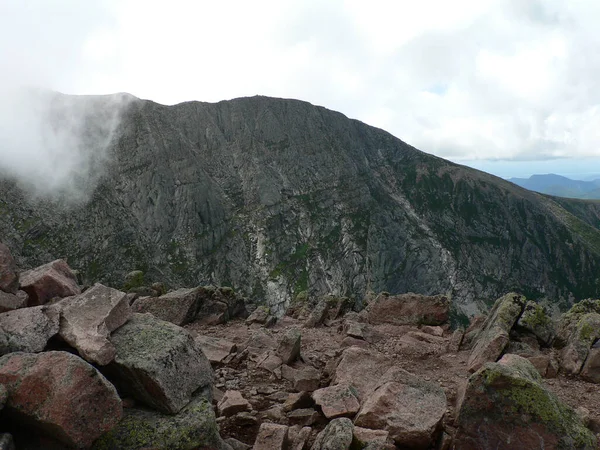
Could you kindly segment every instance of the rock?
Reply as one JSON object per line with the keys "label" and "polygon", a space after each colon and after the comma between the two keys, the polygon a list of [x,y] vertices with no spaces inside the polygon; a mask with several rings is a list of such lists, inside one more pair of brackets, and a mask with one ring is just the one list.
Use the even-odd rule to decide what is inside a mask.
{"label": "rock", "polygon": [[391,442],[389,438],[389,432],[385,430],[374,430],[357,426],[355,426],[353,431],[354,435],[354,441],[363,448],[370,445],[372,446],[369,448],[378,449],[396,448]]}
{"label": "rock", "polygon": [[312,450],[349,450],[352,443],[354,426],[351,420],[347,418],[339,418],[333,420],[326,426],[324,430],[319,433],[311,449]]}
{"label": "rock", "polygon": [[80,294],[81,292],[75,275],[71,269],[64,260],[59,259],[31,270],[21,273],[20,281],[21,289],[27,293],[29,297],[28,302],[29,306],[43,305],[55,297],[63,298]]}
{"label": "rock", "polygon": [[420,332],[414,331],[410,331],[401,336],[398,342],[401,344],[400,353],[421,358],[427,356],[440,354],[447,352],[448,342],[443,338]]}
{"label": "rock", "polygon": [[575,449],[596,449],[596,438],[583,424],[575,412],[564,404],[552,393],[543,386],[541,377],[531,363],[521,356],[507,354],[497,363],[487,363],[469,378],[465,393],[458,407],[457,430],[454,442],[455,448],[468,450],[485,448],[506,449],[526,448],[531,450],[552,448]]}
{"label": "rock", "polygon": [[135,270],[126,274],[124,281],[124,290],[128,291],[132,289],[138,288],[144,286],[144,273],[140,270]]}
{"label": "rock", "polygon": [[345,337],[340,344],[340,348],[346,348],[354,346],[365,349],[369,348],[369,344],[366,341],[352,337]]}
{"label": "rock", "polygon": [[61,301],[56,306],[60,311],[60,325],[59,334],[68,344],[77,349],[80,355],[89,362],[105,365],[111,362],[116,354],[116,349],[109,340],[110,333],[114,331],[128,321],[132,313],[125,293],[102,285],[96,284],[82,294]]}
{"label": "rock", "polygon": [[224,442],[231,447],[232,450],[249,450],[253,447],[251,446],[246,444],[234,438],[226,438],[228,439],[224,439]]}
{"label": "rock", "polygon": [[312,367],[308,366],[300,369],[296,369],[286,365],[281,366],[282,373],[282,377],[292,382],[294,389],[299,392],[303,391],[310,392],[319,389],[320,381],[320,375],[318,371]]}
{"label": "rock", "polygon": [[530,332],[536,336],[540,344],[544,346],[549,346],[554,338],[555,332],[552,320],[547,314],[543,307],[532,301],[527,301],[522,314],[517,323],[519,327]]}
{"label": "rock", "polygon": [[269,306],[261,305],[254,310],[246,320],[246,323],[250,325],[256,323],[261,324],[265,324],[271,315]]}
{"label": "rock", "polygon": [[596,313],[589,313],[582,316],[574,325],[566,346],[562,350],[560,356],[561,368],[568,374],[578,374],[581,370],[585,362],[591,347],[600,337],[600,314]]}
{"label": "rock", "polygon": [[0,291],[2,291],[11,294],[16,294],[19,288],[19,275],[17,271],[17,267],[12,255],[8,247],[2,243],[0,243]]}
{"label": "rock", "polygon": [[252,332],[250,337],[246,343],[245,348],[257,350],[275,350],[278,346],[277,342],[273,337],[271,333],[265,330],[260,329]]}
{"label": "rock", "polygon": [[444,331],[442,327],[438,326],[424,326],[422,327],[421,327],[420,331],[427,334],[430,334],[437,337],[442,337],[444,333]]}
{"label": "rock", "polygon": [[272,352],[268,351],[264,353],[262,358],[257,361],[257,366],[262,369],[266,370],[272,373],[274,373],[276,369],[278,369],[283,363],[282,359],[278,356]]}
{"label": "rock", "polygon": [[589,351],[588,355],[582,369],[580,373],[581,377],[586,380],[595,383],[600,383],[600,342],[597,341],[592,347]]}
{"label": "rock", "polygon": [[145,409],[132,408],[124,410],[124,416],[120,423],[110,431],[106,433],[93,444],[93,450],[129,450],[146,449],[177,450],[202,449],[227,450],[231,449],[220,438],[213,410],[209,400],[201,396],[197,396],[176,415],[168,415]]}
{"label": "rock", "polygon": [[366,309],[368,322],[372,324],[383,324],[385,323],[397,325],[441,325],[447,322],[449,318],[450,299],[444,295],[430,296],[409,293],[395,296],[384,295],[380,295],[368,305]]}
{"label": "rock", "polygon": [[443,389],[435,383],[424,381],[402,369],[394,367],[387,371],[379,381],[376,388],[365,400],[354,421],[357,426],[373,429],[380,429],[387,430],[397,446],[418,449],[427,449],[435,442],[439,435],[443,418],[446,411],[446,397]]}
{"label": "rock", "polygon": [[291,411],[287,415],[290,425],[310,426],[317,422],[320,414],[311,408],[302,408]]}
{"label": "rock", "polygon": [[600,300],[585,299],[572,306],[571,309],[562,315],[557,327],[557,332],[554,344],[558,349],[565,347],[573,334],[577,330],[577,325],[584,316],[591,313],[600,314]]}
{"label": "rock", "polygon": [[233,289],[229,287],[223,287],[217,288],[210,286],[200,287],[201,296],[200,297],[200,305],[194,321],[202,325],[215,325],[227,322],[232,318],[247,315],[243,297],[236,295]]}
{"label": "rock", "polygon": [[113,333],[110,339],[117,351],[115,361],[105,367],[121,393],[127,394],[144,404],[165,413],[177,413],[189,402],[194,392],[201,388],[209,389],[213,378],[213,373],[209,362],[191,336],[186,330],[171,323],[157,319],[151,315],[134,313],[131,320]]}
{"label": "rock", "polygon": [[301,344],[301,333],[296,329],[293,328],[286,331],[279,344],[277,348],[277,355],[280,357],[284,364],[290,364],[296,360],[300,356]]}
{"label": "rock", "polygon": [[287,426],[269,423],[261,423],[253,448],[253,450],[284,450],[286,445],[288,430]]}
{"label": "rock", "polygon": [[202,296],[204,292],[201,287],[190,289],[180,289],[168,293],[159,297],[150,297],[140,298],[134,302],[132,307],[135,312],[143,313],[147,312],[153,314],[156,318],[170,322],[180,326],[190,323],[195,319],[200,307]]}
{"label": "rock", "polygon": [[50,339],[59,332],[59,313],[47,305],[34,307],[24,308],[0,314],[0,354],[4,354],[12,352],[22,352],[35,353],[43,351]]}
{"label": "rock", "polygon": [[2,313],[26,307],[28,298],[27,294],[23,291],[18,291],[17,294],[7,293],[3,291],[0,291],[0,313]]}
{"label": "rock", "polygon": [[359,410],[360,406],[355,389],[349,385],[339,384],[314,391],[312,397],[317,405],[321,407],[324,416],[328,419],[332,419],[340,417],[354,417]]}
{"label": "rock", "polygon": [[312,407],[315,403],[311,396],[309,392],[302,391],[304,392],[292,393],[288,395],[283,405],[283,409],[288,412],[295,409],[304,408],[308,408]]}
{"label": "rock", "polygon": [[451,336],[448,346],[448,352],[452,353],[456,353],[460,350],[463,339],[465,334],[463,329],[456,329]]}
{"label": "rock", "polygon": [[392,365],[390,359],[381,353],[356,347],[350,347],[343,352],[339,363],[332,379],[332,385],[341,384],[355,388],[358,400],[362,401],[366,395],[373,389],[381,377]]}
{"label": "rock", "polygon": [[538,355],[532,356],[526,358],[536,369],[540,375],[540,376],[545,377],[547,376],[548,368],[550,364],[551,357],[547,355]]}
{"label": "rock", "polygon": [[235,343],[224,339],[201,335],[196,335],[194,339],[196,343],[201,349],[205,356],[207,357],[211,364],[218,366],[222,365],[225,359],[232,353],[236,351],[237,347]]}
{"label": "rock", "polygon": [[304,450],[307,444],[311,434],[312,430],[310,427],[303,427],[296,433],[292,437],[292,429],[295,427],[290,427],[289,432],[289,440],[290,444],[289,446],[289,450]]}
{"label": "rock", "polygon": [[321,325],[327,316],[329,309],[329,302],[325,299],[321,299],[314,308],[306,320],[304,324],[305,328],[313,328],[317,326]]}
{"label": "rock", "polygon": [[243,411],[249,411],[252,409],[251,405],[242,395],[240,391],[227,390],[224,395],[217,407],[219,415],[228,417]]}
{"label": "rock", "polygon": [[118,423],[122,415],[122,405],[115,389],[96,369],[75,355],[65,352],[52,351],[38,354],[24,353],[14,353],[0,357],[0,383],[6,387],[9,395],[3,414],[8,418],[25,422],[38,431],[73,447],[86,448],[103,433],[109,430]]}
{"label": "rock", "polygon": [[475,316],[471,318],[469,325],[465,331],[463,340],[460,346],[466,349],[471,349],[485,322],[487,318],[486,316]]}
{"label": "rock", "polygon": [[468,370],[471,372],[478,370],[484,363],[490,361],[494,362],[498,359],[509,342],[509,333],[521,314],[525,305],[526,297],[511,293],[500,298],[496,301],[477,338],[468,360]]}
{"label": "rock", "polygon": [[0,435],[0,450],[16,450],[16,447],[12,435],[8,433],[3,433],[1,434]]}
{"label": "rock", "polygon": [[326,299],[330,306],[328,310],[328,317],[330,320],[334,320],[344,316],[347,312],[351,311],[354,304],[354,300],[350,298],[346,297],[327,296]]}

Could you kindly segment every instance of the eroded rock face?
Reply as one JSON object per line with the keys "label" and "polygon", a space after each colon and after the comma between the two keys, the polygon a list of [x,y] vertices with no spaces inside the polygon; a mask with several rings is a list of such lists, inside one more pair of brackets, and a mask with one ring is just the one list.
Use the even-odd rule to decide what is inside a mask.
{"label": "eroded rock face", "polygon": [[435,442],[441,430],[441,423],[446,410],[446,397],[442,388],[437,384],[425,381],[400,368],[392,368],[383,375],[374,391],[367,396],[354,422],[357,426],[374,429],[379,429],[389,431],[389,435],[397,446],[418,449],[427,449]]}
{"label": "eroded rock face", "polygon": [[59,315],[57,311],[51,307],[45,305],[34,307],[24,308],[0,314],[0,354],[4,354],[12,352],[24,352],[35,353],[43,351],[47,344],[50,338],[57,334],[59,330]]}
{"label": "eroded rock face", "polygon": [[171,323],[157,319],[151,315],[134,313],[129,322],[122,326],[112,334],[111,340],[117,351],[114,362],[106,366],[107,372],[119,390],[132,396],[144,404],[165,413],[177,413],[190,401],[194,392],[201,388],[211,386],[213,373],[209,362],[190,334],[185,330]]}
{"label": "eroded rock face", "polygon": [[71,269],[64,260],[59,259],[31,270],[23,272],[20,279],[21,289],[25,291],[29,297],[29,306],[42,305],[55,297],[62,298],[80,294],[81,292],[75,275]]}
{"label": "eroded rock face", "polygon": [[455,441],[456,448],[471,450],[486,448],[503,449],[527,448],[532,450],[553,448],[576,449],[596,449],[596,437],[583,424],[575,412],[564,404],[553,394],[544,387],[541,377],[531,363],[520,356],[507,354],[497,363],[487,363],[469,378],[466,390],[459,408]]}
{"label": "eroded rock face", "polygon": [[19,275],[17,271],[17,267],[9,248],[1,242],[0,244],[0,290],[12,294],[16,294],[19,288]]}
{"label": "eroded rock face", "polygon": [[497,300],[484,323],[482,329],[478,334],[468,362],[469,371],[473,372],[477,370],[485,363],[490,361],[495,362],[500,356],[509,342],[509,335],[510,331],[521,315],[525,306],[526,299],[522,296],[514,293],[510,293]]}
{"label": "eroded rock face", "polygon": [[397,325],[418,325],[422,324],[431,325],[440,325],[446,323],[449,318],[450,300],[444,295],[430,296],[408,293],[410,294],[397,295],[393,296],[387,295],[380,295],[366,307],[368,321],[373,324],[380,324],[387,323]]}
{"label": "eroded rock face", "polygon": [[122,403],[115,389],[95,368],[76,356],[66,352],[56,352],[52,351],[40,354],[16,353],[3,356],[0,360],[0,382],[8,389],[9,397],[3,413],[17,421],[24,420],[40,431],[70,446],[78,448],[88,448],[99,436],[113,428],[122,417]]}
{"label": "eroded rock face", "polygon": [[96,284],[82,294],[63,300],[54,306],[60,311],[61,318],[59,334],[65,341],[78,350],[79,354],[89,362],[105,365],[111,362],[117,353],[114,346],[109,340],[110,333],[117,329],[128,321],[132,314],[126,293],[102,285]]}
{"label": "eroded rock face", "polygon": [[284,364],[290,364],[296,360],[300,356],[301,344],[301,333],[296,329],[290,329],[283,335],[279,343],[278,347],[276,351],[278,356],[280,357]]}

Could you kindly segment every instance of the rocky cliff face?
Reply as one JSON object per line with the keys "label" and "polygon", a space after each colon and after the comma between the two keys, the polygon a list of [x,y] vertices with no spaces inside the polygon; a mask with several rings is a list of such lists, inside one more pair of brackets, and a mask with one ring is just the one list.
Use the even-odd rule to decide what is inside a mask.
{"label": "rocky cliff face", "polygon": [[[463,312],[474,313],[478,306],[512,289],[534,298],[543,297],[566,304],[575,298],[600,295],[600,235],[591,209],[581,200],[576,206],[524,190],[496,177],[425,154],[385,132],[326,109],[300,101],[253,97],[212,104],[193,102],[168,107],[137,99],[129,101],[109,148],[108,159],[88,198],[75,203],[52,199],[32,199],[10,179],[0,181],[0,237],[12,250],[22,268],[64,256],[89,279],[121,286],[125,272],[141,268],[150,279],[165,281],[172,286],[214,283],[231,286],[249,296],[281,309],[298,292],[331,293],[361,297],[367,290],[450,295]],[[74,100],[92,105],[84,110],[90,129],[107,114],[97,113],[107,104],[88,97]]]}

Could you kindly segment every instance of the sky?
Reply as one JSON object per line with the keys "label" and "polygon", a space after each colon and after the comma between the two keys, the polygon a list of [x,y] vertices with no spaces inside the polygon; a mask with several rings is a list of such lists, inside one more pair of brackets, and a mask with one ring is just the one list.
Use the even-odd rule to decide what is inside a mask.
{"label": "sky", "polygon": [[[125,92],[168,105],[191,100],[212,102],[256,94],[307,100],[384,129],[421,150],[506,177],[553,172],[581,179],[600,171],[600,4],[597,0],[436,0],[406,1],[362,0],[267,0],[237,1],[171,0],[167,2],[147,0],[0,0],[0,95],[9,96],[22,86],[33,86],[73,94],[101,94]],[[18,117],[6,103],[0,107],[0,144],[20,140],[16,133],[3,140],[3,134],[35,119]],[[0,167],[9,170],[26,170],[30,154],[25,159],[4,145],[0,146]]]}

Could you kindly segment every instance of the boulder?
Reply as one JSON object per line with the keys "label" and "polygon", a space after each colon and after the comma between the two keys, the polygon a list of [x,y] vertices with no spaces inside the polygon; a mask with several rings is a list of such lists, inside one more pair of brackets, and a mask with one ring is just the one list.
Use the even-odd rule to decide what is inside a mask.
{"label": "boulder", "polygon": [[21,289],[25,291],[29,297],[28,302],[29,306],[43,305],[55,297],[62,298],[80,294],[81,291],[77,283],[76,275],[74,273],[64,260],[59,259],[34,269],[23,272],[20,278]]}
{"label": "boulder", "polygon": [[217,450],[227,450],[231,448],[221,440],[213,409],[209,400],[201,396],[197,396],[176,415],[166,415],[155,411],[138,408],[129,408],[124,411],[124,417],[118,425],[98,439],[93,445],[92,450],[131,450],[146,449],[175,450],[206,449]]}
{"label": "boulder", "polygon": [[465,333],[464,329],[456,329],[452,334],[449,341],[448,346],[448,352],[454,353],[458,353],[461,347],[464,337]]}
{"label": "boulder", "polygon": [[318,435],[311,449],[312,450],[349,450],[353,440],[354,425],[351,420],[347,418],[339,418],[331,421]]}
{"label": "boulder", "polygon": [[250,411],[252,408],[250,403],[243,397],[241,392],[232,390],[225,391],[223,398],[219,402],[217,406],[218,411],[220,416],[224,416],[228,417],[244,411]]}
{"label": "boulder", "polygon": [[134,311],[140,313],[150,313],[159,319],[173,323],[177,325],[182,326],[191,322],[195,319],[200,307],[204,292],[204,288],[198,287],[191,289],[180,289],[168,293],[159,297],[146,297],[137,299],[132,306]]}
{"label": "boulder", "polygon": [[542,379],[531,363],[524,358],[516,355],[507,354],[497,363],[487,363],[469,378],[462,400],[458,406],[457,429],[454,442],[455,448],[470,450],[486,448],[503,449],[546,449],[550,448],[573,449],[596,449],[596,438],[583,424],[575,412],[544,387]]}
{"label": "boulder", "polygon": [[24,308],[0,314],[0,354],[4,354],[12,352],[22,352],[35,353],[43,351],[50,339],[59,332],[59,315],[57,311],[47,305],[34,307]]}
{"label": "boulder", "polygon": [[381,294],[366,307],[366,314],[368,322],[372,324],[419,325],[441,325],[447,322],[449,318],[450,305],[450,301],[448,297],[442,295],[430,296],[409,293],[405,294],[392,296]]}
{"label": "boulder", "polygon": [[572,306],[570,310],[563,314],[557,326],[557,331],[554,345],[558,348],[562,348],[566,346],[571,336],[577,330],[577,325],[584,316],[591,313],[600,314],[600,300],[585,299]]}
{"label": "boulder", "polygon": [[236,344],[228,340],[214,337],[201,335],[196,335],[194,339],[210,362],[212,364],[216,366],[222,365],[224,361],[231,353],[235,352],[237,347]]}
{"label": "boulder", "polygon": [[309,315],[304,324],[305,328],[313,328],[322,324],[326,318],[328,313],[330,304],[325,298],[322,298],[312,310]]}
{"label": "boulder", "polygon": [[380,379],[375,389],[365,400],[354,421],[355,425],[366,428],[386,430],[397,446],[418,449],[427,449],[436,441],[441,431],[442,420],[446,411],[446,397],[443,389],[437,384],[425,381],[400,368],[394,367],[387,371]]}
{"label": "boulder", "polygon": [[567,344],[562,350],[560,356],[561,366],[565,373],[570,374],[579,374],[587,358],[591,347],[600,337],[600,314],[596,313],[587,313],[580,318],[572,327],[572,331],[568,339]]}
{"label": "boulder", "polygon": [[586,380],[595,383],[600,383],[600,341],[597,341],[592,347],[589,351],[588,355],[582,369],[580,373],[581,377]]}
{"label": "boulder", "polygon": [[438,326],[431,326],[428,325],[421,327],[420,331],[427,334],[430,334],[437,337],[442,337],[444,333],[444,331],[442,327]]}
{"label": "boulder", "polygon": [[28,298],[27,294],[23,291],[19,291],[15,294],[0,291],[0,313],[11,311],[22,308],[26,307]]}
{"label": "boulder", "polygon": [[290,425],[297,425],[305,427],[310,426],[317,422],[320,416],[319,413],[312,408],[300,408],[292,411],[287,414],[288,421]]}
{"label": "boulder", "polygon": [[283,362],[283,364],[290,364],[296,360],[300,356],[301,344],[301,333],[296,329],[292,328],[292,329],[287,330],[281,339],[277,348],[277,354]]}
{"label": "boulder", "polygon": [[209,389],[213,379],[213,373],[209,362],[191,336],[186,330],[171,323],[157,319],[151,315],[134,313],[130,321],[115,331],[110,338],[117,351],[115,360],[105,368],[120,392],[131,396],[145,405],[165,413],[177,413],[190,401],[194,392],[202,388]]}
{"label": "boulder", "polygon": [[116,349],[109,340],[110,333],[114,331],[128,321],[131,316],[131,311],[126,293],[102,285],[96,284],[82,294],[65,299],[55,305],[60,311],[60,325],[59,334],[68,344],[77,349],[80,355],[89,362],[105,365],[111,362],[116,354]]}
{"label": "boulder", "polygon": [[16,294],[19,288],[19,276],[16,264],[8,247],[0,242],[0,291],[12,294]]}
{"label": "boulder", "polygon": [[232,288],[228,287],[223,287],[217,288],[210,286],[205,286],[200,288],[201,295],[200,304],[195,321],[203,325],[214,325],[224,323],[232,318],[240,316],[246,316],[247,312],[245,306],[244,298],[236,294]]}
{"label": "boulder", "polygon": [[358,444],[359,448],[377,449],[379,450],[396,449],[396,447],[389,438],[389,432],[385,430],[376,430],[355,426],[353,431],[354,435],[354,441]]}
{"label": "boulder", "polygon": [[355,389],[350,385],[339,384],[314,391],[312,397],[317,405],[321,408],[324,416],[328,419],[332,419],[340,417],[354,417],[359,410],[360,406]]}
{"label": "boulder", "polygon": [[135,270],[126,274],[124,281],[124,290],[129,291],[144,286],[144,273],[140,270]]}
{"label": "boulder", "polygon": [[352,386],[356,391],[357,398],[362,401],[365,397],[375,386],[380,378],[392,365],[390,359],[381,353],[356,347],[349,347],[343,352],[332,379],[332,385],[342,384],[348,386]]}
{"label": "boulder", "polygon": [[249,325],[256,323],[265,325],[271,315],[269,307],[264,305],[260,305],[252,312],[246,320],[246,323]]}
{"label": "boulder", "polygon": [[287,412],[291,411],[295,409],[306,408],[313,407],[315,403],[311,396],[309,392],[303,391],[298,393],[292,393],[287,396],[283,405],[283,410]]}
{"label": "boulder", "polygon": [[353,299],[346,297],[327,296],[326,299],[330,306],[328,310],[328,317],[330,320],[334,320],[343,316],[348,312],[351,311],[355,303]]}
{"label": "boulder", "polygon": [[275,350],[278,346],[277,342],[269,331],[263,329],[259,329],[252,332],[245,346],[250,352],[262,354],[264,350]]}
{"label": "boulder", "polygon": [[316,369],[310,366],[303,367],[299,369],[293,368],[286,365],[281,366],[282,377],[293,383],[292,384],[294,389],[299,392],[305,391],[307,392],[311,392],[319,389],[320,381],[320,374]]}
{"label": "boulder", "polygon": [[[304,450],[310,437],[312,430],[310,427],[301,427],[298,426],[294,427],[290,427],[288,432],[289,444],[289,450]],[[292,433],[296,428],[301,428],[296,432]]]}
{"label": "boulder", "polygon": [[25,422],[35,429],[69,446],[80,448],[87,448],[101,435],[115,426],[122,417],[122,403],[115,389],[96,369],[77,356],[66,352],[51,351],[39,354],[23,353],[14,353],[0,357],[0,383],[6,387],[9,397],[3,412],[4,416],[15,421]]}
{"label": "boulder", "polygon": [[288,427],[283,425],[268,423],[261,423],[253,448],[253,450],[283,450],[286,448],[288,432]]}
{"label": "boulder", "polygon": [[483,364],[490,361],[495,362],[500,356],[509,342],[509,333],[519,318],[524,309],[526,300],[523,296],[514,293],[510,293],[497,300],[484,323],[481,330],[478,335],[468,361],[468,370],[471,372],[478,370]]}
{"label": "boulder", "polygon": [[517,323],[519,327],[535,335],[541,345],[545,346],[549,346],[554,338],[555,332],[552,320],[548,315],[542,306],[532,301],[527,301],[523,311]]}

